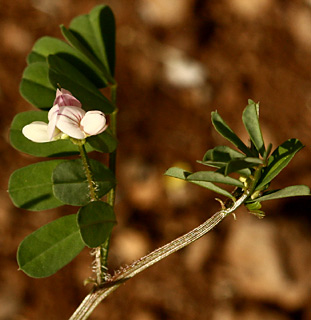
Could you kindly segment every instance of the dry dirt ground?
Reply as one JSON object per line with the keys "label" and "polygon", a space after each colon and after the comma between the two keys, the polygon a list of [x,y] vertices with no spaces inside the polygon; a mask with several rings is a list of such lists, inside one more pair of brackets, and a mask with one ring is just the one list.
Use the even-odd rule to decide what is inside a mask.
{"label": "dry dirt ground", "polygon": [[[265,138],[276,146],[291,137],[299,138],[306,146],[274,184],[274,188],[295,184],[311,184],[311,0],[106,0],[115,13],[117,24],[117,68],[119,117],[118,122],[118,188],[116,208],[118,223],[113,232],[110,256],[111,268],[126,264],[193,228],[220,208],[211,192],[189,185],[175,188],[162,176],[166,169],[182,160],[195,171],[201,168],[196,159],[201,159],[206,150],[224,142],[212,129],[209,113],[216,109],[241,136],[247,136],[241,125],[241,113],[249,98],[261,103],[261,120]],[[168,320],[311,320],[311,200],[299,198],[265,203],[266,219],[259,220],[244,209],[237,210],[237,221],[229,217],[207,236],[129,281],[97,308],[91,319]],[[18,88],[27,55],[38,38],[45,35],[60,37],[59,24],[67,25],[74,16],[87,12],[102,1],[62,0],[0,0],[0,94],[1,122],[0,265],[0,320],[67,319],[91,288],[83,285],[83,280],[91,275],[91,259],[88,250],[83,251],[72,263],[48,279],[30,279],[18,269],[15,258],[18,243],[27,235],[42,225],[77,209],[69,207],[37,213],[14,208],[6,192],[8,179],[12,171],[38,160],[13,150],[8,141],[9,126],[14,114],[34,108],[21,98]]]}

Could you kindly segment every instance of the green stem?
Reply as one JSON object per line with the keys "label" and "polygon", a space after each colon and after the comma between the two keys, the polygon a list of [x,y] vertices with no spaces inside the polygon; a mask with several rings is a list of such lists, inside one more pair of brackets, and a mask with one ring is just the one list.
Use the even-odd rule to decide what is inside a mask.
{"label": "green stem", "polygon": [[[96,281],[100,284],[106,281],[107,271],[108,267],[108,254],[110,242],[110,236],[103,245],[102,245],[96,250],[99,250],[98,254],[99,258],[99,267],[101,276],[100,278],[100,282]],[[112,134],[116,137],[117,129],[117,109],[110,116],[110,124],[109,126]],[[115,176],[116,170],[116,150],[109,154],[109,168]],[[115,202],[115,187],[113,187],[107,195],[107,203],[113,207]],[[117,85],[115,84],[110,87],[111,91],[111,102],[116,106]]]}
{"label": "green stem", "polygon": [[214,214],[213,216],[197,227],[184,235],[174,240],[133,263],[129,266],[115,273],[109,281],[98,287],[94,287],[92,291],[86,297],[69,320],[86,320],[100,302],[115,290],[123,283],[154,264],[173,253],[185,247],[203,236],[210,231],[217,225],[227,216],[235,211],[238,207],[242,205],[249,195],[249,190],[245,190],[242,196],[228,208],[222,210]]}
{"label": "green stem", "polygon": [[[89,160],[87,153],[85,149],[84,141],[74,141],[74,143],[78,145],[82,162],[85,174],[87,179],[89,190],[90,200],[93,201],[97,201],[98,199],[95,188],[95,183],[94,183],[91,170]],[[107,273],[102,263],[102,258],[104,250],[100,246],[97,250],[96,248],[92,254],[95,256],[94,265],[94,271],[96,275],[96,282],[99,284],[103,282]]]}
{"label": "green stem", "polygon": [[[109,243],[108,239],[103,245],[95,249],[92,254],[95,256],[94,263],[94,271],[96,275],[96,281],[98,285],[106,281],[107,271],[107,254]],[[74,142],[79,146],[80,155],[82,160],[84,171],[85,172],[89,188],[90,198],[91,201],[99,201],[96,191],[96,187],[93,179],[91,170],[88,156],[83,142]]]}
{"label": "green stem", "polygon": [[80,141],[76,142],[74,142],[78,145],[81,158],[85,174],[86,174],[87,182],[88,182],[89,192],[91,201],[97,201],[98,199],[96,192],[96,188],[95,184],[93,180],[92,174],[88,157],[87,152],[86,153],[84,142]]}
{"label": "green stem", "polygon": [[[115,138],[117,135],[117,114],[118,110],[117,109],[111,114],[110,119],[110,125],[109,125],[111,132]],[[109,169],[115,174],[116,174],[116,150],[109,154]],[[115,201],[115,187],[110,190],[107,196],[107,201],[113,208]],[[115,105],[116,105],[117,91],[117,85],[115,84],[115,85],[111,86],[111,102]]]}

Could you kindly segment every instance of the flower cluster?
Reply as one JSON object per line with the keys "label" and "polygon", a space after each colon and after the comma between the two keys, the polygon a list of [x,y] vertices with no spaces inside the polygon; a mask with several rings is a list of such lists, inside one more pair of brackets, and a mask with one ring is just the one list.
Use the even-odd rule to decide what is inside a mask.
{"label": "flower cluster", "polygon": [[85,112],[82,108],[80,101],[75,98],[68,90],[62,89],[61,90],[57,89],[56,96],[53,105],[48,114],[49,124],[41,121],[35,121],[23,127],[22,132],[24,136],[30,140],[38,143],[42,143],[70,137],[75,139],[82,140],[89,136],[97,135],[103,132],[107,127],[105,114],[100,111],[96,110]]}

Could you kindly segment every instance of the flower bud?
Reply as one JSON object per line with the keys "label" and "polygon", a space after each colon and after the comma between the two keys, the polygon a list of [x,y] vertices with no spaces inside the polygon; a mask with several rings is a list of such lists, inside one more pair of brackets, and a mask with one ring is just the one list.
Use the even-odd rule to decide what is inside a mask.
{"label": "flower bud", "polygon": [[107,127],[106,122],[106,118],[104,113],[100,111],[97,110],[87,111],[80,123],[82,130],[89,136],[97,135],[103,132]]}

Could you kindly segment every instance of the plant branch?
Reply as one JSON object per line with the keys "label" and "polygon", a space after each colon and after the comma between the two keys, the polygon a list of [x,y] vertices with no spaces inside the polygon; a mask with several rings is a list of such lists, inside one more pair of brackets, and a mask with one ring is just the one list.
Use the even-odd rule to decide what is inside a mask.
{"label": "plant branch", "polygon": [[223,220],[226,216],[235,211],[238,207],[242,205],[249,195],[249,190],[245,190],[242,196],[228,208],[224,208],[222,211],[216,212],[213,216],[197,227],[189,232],[154,251],[123,269],[118,270],[109,280],[101,286],[95,287],[93,289],[86,297],[69,320],[86,320],[99,303],[115,290],[123,283],[154,264],[173,253],[185,247],[203,236],[211,230]]}
{"label": "plant branch", "polygon": [[[111,114],[110,118],[110,122],[109,126],[112,134],[115,138],[117,134],[117,114],[118,110],[117,109]],[[116,150],[113,151],[113,152],[109,154],[109,168],[115,175],[116,171]],[[107,199],[108,205],[109,203],[112,207],[114,206],[115,198],[115,193],[116,187],[113,187],[108,194]],[[117,86],[116,84],[110,87],[111,91],[111,101],[115,106],[116,104],[117,90]]]}
{"label": "plant branch", "polygon": [[[85,174],[87,179],[89,190],[90,200],[93,201],[97,201],[98,199],[96,192],[95,185],[93,179],[91,170],[87,153],[85,149],[84,143],[83,143],[79,141],[77,142],[75,141],[79,148],[81,158]],[[106,256],[105,252],[103,247],[99,247],[94,249],[91,253],[95,258],[93,264],[93,270],[96,275],[96,282],[99,284],[103,282],[106,276],[106,271],[105,267],[102,262],[103,258],[101,257]]]}
{"label": "plant branch", "polygon": [[[104,283],[107,279],[108,254],[110,242],[110,236],[103,245],[95,249],[95,255],[97,258],[95,262],[99,271],[100,269],[100,279],[97,275],[97,283],[100,284]],[[110,122],[109,126],[112,134],[116,137],[117,126],[116,121],[117,123],[117,109],[110,115]],[[109,154],[109,168],[115,176],[116,170],[116,150]],[[114,208],[116,187],[113,187],[107,195],[107,203]],[[111,102],[116,106],[117,87],[116,83],[110,87],[111,93]],[[97,274],[98,276],[98,271]]]}

